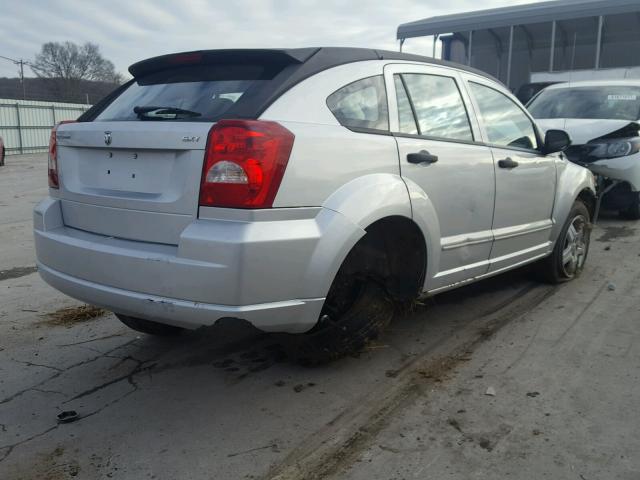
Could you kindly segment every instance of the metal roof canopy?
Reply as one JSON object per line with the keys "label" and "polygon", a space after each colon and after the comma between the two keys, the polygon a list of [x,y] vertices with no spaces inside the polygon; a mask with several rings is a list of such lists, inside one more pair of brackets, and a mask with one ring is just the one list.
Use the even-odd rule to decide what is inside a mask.
{"label": "metal roof canopy", "polygon": [[397,32],[397,38],[402,40],[408,38],[443,34],[448,33],[479,30],[562,20],[589,17],[594,17],[640,11],[640,2],[636,0],[556,0],[538,3],[498,8],[432,17],[399,25]]}

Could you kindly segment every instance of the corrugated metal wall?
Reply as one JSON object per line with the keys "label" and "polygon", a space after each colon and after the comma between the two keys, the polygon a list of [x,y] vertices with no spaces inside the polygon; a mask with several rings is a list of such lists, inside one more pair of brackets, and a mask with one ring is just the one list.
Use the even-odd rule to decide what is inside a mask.
{"label": "corrugated metal wall", "polygon": [[0,137],[3,138],[7,155],[24,153],[47,152],[50,132],[54,124],[63,120],[74,120],[92,105],[31,101],[8,99],[0,99]]}

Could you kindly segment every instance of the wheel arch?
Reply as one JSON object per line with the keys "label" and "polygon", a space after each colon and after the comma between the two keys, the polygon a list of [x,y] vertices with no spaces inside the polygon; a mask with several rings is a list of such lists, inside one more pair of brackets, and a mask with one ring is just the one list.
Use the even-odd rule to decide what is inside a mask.
{"label": "wheel arch", "polygon": [[425,239],[419,227],[412,219],[402,216],[389,216],[378,220],[366,228],[366,233],[354,246],[343,263],[350,262],[350,267],[354,273],[364,274],[375,279],[379,283],[383,284],[390,297],[400,302],[407,302],[416,298],[422,290],[427,264],[427,251]]}
{"label": "wheel arch", "polygon": [[[440,244],[439,225],[433,206],[424,192],[414,183],[394,174],[371,174],[356,179],[344,185],[328,198],[322,207],[325,214],[337,217],[332,223],[346,222],[350,228],[341,227],[340,239],[336,239],[336,235],[323,236],[313,254],[308,266],[307,277],[325,297],[340,267],[354,248],[366,237],[374,237],[374,243],[381,241],[392,246],[401,244],[402,240],[396,239],[399,230],[408,235],[413,245],[419,245],[420,254],[412,256],[414,260],[421,262],[418,291],[423,291],[426,283],[431,276],[435,275]],[[391,261],[392,269],[397,272],[404,264],[403,259],[394,257]]]}
{"label": "wheel arch", "polygon": [[584,203],[588,210],[590,215],[590,220],[593,221],[597,203],[597,198],[595,192],[594,192],[588,188],[583,188],[578,194],[575,200],[580,200]]}
{"label": "wheel arch", "polygon": [[561,231],[567,217],[575,201],[579,199],[587,203],[587,207],[592,217],[595,210],[595,199],[596,195],[595,182],[593,175],[588,169],[569,162],[565,160],[559,163],[557,184],[553,215],[554,224],[551,234],[551,240],[555,243]]}

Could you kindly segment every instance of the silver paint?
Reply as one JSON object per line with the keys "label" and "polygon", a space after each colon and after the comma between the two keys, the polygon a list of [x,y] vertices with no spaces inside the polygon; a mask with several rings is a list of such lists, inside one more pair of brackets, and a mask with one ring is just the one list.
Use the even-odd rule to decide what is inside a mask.
{"label": "silver paint", "polygon": [[[414,222],[423,234],[428,254],[423,293],[436,293],[534,261],[549,254],[577,196],[584,191],[594,192],[592,173],[554,155],[514,153],[523,164],[515,171],[499,172],[494,162],[505,153],[481,144],[483,131],[464,83],[466,74],[449,67],[429,67],[411,62],[370,61],[340,66],[320,73],[294,86],[269,108],[261,118],[280,122],[296,136],[293,149],[272,209],[260,210],[197,207],[205,144],[183,139],[207,136],[212,124],[193,122],[83,122],[59,127],[72,137],[59,139],[61,186],[34,209],[34,226],[40,274],[50,284],[70,295],[118,312],[191,328],[211,324],[223,317],[242,318],[267,331],[303,332],[315,324],[329,287],[343,260],[372,223],[390,216],[401,216]],[[467,144],[354,132],[340,126],[325,104],[326,97],[342,85],[370,75],[385,75],[392,130],[397,129],[395,94],[390,77],[397,71],[426,71],[454,77],[460,84],[477,144]],[[440,158],[433,165],[409,165],[405,155],[425,148]],[[111,148],[114,157],[105,159],[104,127],[114,132]]]}

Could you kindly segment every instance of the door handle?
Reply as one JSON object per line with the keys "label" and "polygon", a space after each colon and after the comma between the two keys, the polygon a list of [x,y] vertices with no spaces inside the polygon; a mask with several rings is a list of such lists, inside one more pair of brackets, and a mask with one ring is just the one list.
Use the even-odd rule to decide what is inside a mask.
{"label": "door handle", "polygon": [[509,157],[507,157],[507,158],[499,160],[498,163],[499,167],[502,168],[508,169],[512,169],[518,166],[519,164],[518,162]]}
{"label": "door handle", "polygon": [[407,156],[407,160],[409,163],[416,164],[426,163],[429,164],[436,163],[438,160],[438,156],[432,155],[426,150],[422,150],[417,153],[409,153]]}

